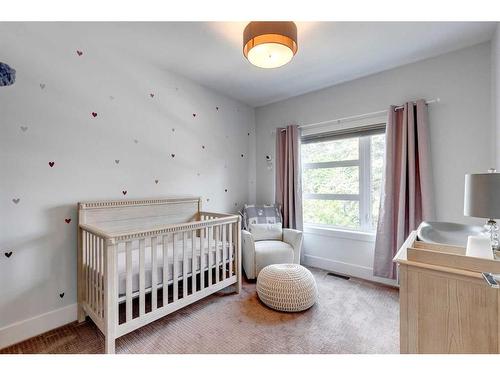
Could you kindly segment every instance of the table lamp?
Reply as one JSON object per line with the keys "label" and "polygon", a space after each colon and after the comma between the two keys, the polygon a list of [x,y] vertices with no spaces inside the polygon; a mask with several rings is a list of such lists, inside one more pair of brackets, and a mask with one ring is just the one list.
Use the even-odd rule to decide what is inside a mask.
{"label": "table lamp", "polygon": [[491,243],[493,251],[498,251],[500,246],[499,242],[498,225],[494,219],[500,218],[500,173],[496,173],[496,169],[490,169],[489,173],[471,174],[465,174],[465,181],[464,208],[464,215],[467,216],[485,218],[488,220],[485,226],[490,234]]}

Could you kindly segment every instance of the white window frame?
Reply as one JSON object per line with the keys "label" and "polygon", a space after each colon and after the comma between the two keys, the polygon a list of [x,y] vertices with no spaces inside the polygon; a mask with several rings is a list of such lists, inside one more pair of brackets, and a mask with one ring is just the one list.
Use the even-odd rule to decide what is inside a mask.
{"label": "white window frame", "polygon": [[[325,230],[339,232],[344,236],[351,237],[351,235],[356,233],[365,234],[368,240],[374,240],[375,229],[371,227],[372,219],[372,214],[370,196],[372,180],[371,177],[371,144],[369,135],[357,136],[353,130],[353,137],[346,137],[346,139],[353,138],[359,138],[359,146],[358,159],[354,160],[347,160],[313,163],[306,163],[302,164],[302,169],[332,168],[354,166],[358,166],[359,178],[359,189],[358,194],[325,194],[303,193],[303,199],[345,200],[359,202],[359,217],[360,223],[359,228],[354,228],[324,224],[310,223],[304,223],[305,228],[311,233]],[[362,119],[351,126],[352,129],[359,127],[368,125],[385,124],[387,119],[377,117],[373,118]],[[339,124],[321,129],[316,134],[341,128]]]}

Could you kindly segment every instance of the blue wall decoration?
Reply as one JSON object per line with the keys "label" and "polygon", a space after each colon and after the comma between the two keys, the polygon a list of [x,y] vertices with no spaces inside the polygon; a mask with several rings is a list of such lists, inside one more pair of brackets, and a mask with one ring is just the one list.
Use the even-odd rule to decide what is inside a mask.
{"label": "blue wall decoration", "polygon": [[0,62],[0,86],[7,86],[12,85],[15,81],[15,79],[16,71],[8,65]]}

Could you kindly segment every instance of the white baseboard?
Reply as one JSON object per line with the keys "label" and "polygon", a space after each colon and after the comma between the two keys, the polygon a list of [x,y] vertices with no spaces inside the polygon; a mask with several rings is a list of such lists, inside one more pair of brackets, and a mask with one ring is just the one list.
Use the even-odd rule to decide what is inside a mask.
{"label": "white baseboard", "polygon": [[55,310],[0,328],[0,349],[17,343],[64,325],[77,320],[77,303]]}
{"label": "white baseboard", "polygon": [[398,281],[390,279],[373,276],[373,269],[369,267],[353,264],[343,262],[320,257],[304,254],[304,265],[308,265],[314,267],[341,274],[359,278],[392,286],[398,286]]}

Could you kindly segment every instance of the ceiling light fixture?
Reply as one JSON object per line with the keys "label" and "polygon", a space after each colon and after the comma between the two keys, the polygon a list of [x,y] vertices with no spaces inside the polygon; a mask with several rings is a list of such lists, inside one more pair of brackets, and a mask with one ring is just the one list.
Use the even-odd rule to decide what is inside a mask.
{"label": "ceiling light fixture", "polygon": [[243,34],[243,51],[244,55],[253,65],[263,68],[275,68],[280,67],[290,62],[293,57],[296,53],[298,48],[297,41],[297,28],[294,22],[250,22],[246,27]]}

